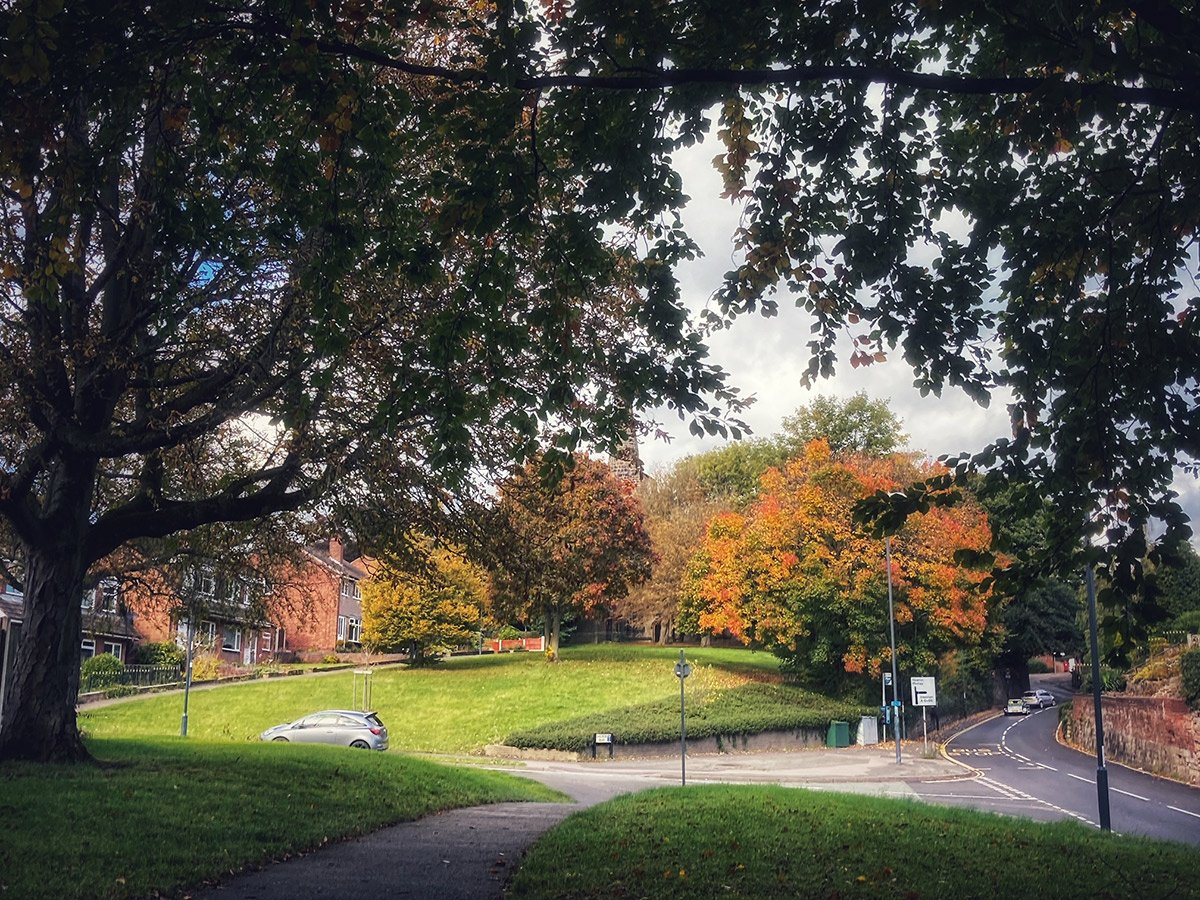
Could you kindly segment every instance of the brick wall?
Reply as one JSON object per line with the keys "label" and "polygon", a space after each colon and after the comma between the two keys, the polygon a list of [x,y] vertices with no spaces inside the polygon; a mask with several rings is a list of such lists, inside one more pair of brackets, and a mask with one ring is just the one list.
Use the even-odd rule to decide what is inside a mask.
{"label": "brick wall", "polygon": [[[1160,698],[1107,694],[1102,697],[1104,724],[1105,752],[1107,759],[1195,785],[1200,785],[1200,715],[1193,712],[1183,700],[1176,698]],[[1094,704],[1090,695],[1077,694],[1065,725],[1065,735],[1069,743],[1082,750],[1095,750]]]}

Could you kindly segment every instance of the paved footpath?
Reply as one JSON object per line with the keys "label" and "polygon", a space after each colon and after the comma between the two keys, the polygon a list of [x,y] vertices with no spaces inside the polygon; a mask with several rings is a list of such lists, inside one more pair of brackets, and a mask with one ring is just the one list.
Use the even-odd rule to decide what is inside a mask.
{"label": "paved footpath", "polygon": [[[250,872],[189,895],[198,900],[292,900],[299,897],[436,897],[448,900],[501,897],[507,880],[537,836],[570,814],[620,794],[679,783],[679,760],[667,758],[574,763],[530,761],[521,769],[504,769],[512,774],[534,778],[571,796],[576,803],[506,803],[449,811],[391,827]],[[754,754],[727,754],[687,757],[687,783],[770,783],[864,793],[916,796],[909,783],[962,778],[965,770],[943,758],[921,758],[918,744],[906,748],[902,764],[897,766],[891,746]]]}

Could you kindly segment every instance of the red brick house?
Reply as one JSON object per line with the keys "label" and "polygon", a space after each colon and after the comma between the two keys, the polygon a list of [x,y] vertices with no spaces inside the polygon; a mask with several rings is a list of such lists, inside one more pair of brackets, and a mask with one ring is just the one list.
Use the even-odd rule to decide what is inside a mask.
{"label": "red brick house", "polygon": [[197,652],[212,653],[224,662],[235,665],[252,665],[271,658],[283,649],[285,635],[280,627],[263,615],[253,596],[255,585],[247,578],[222,575],[211,569],[200,568],[193,577],[196,581],[188,583],[188,594],[193,595],[201,612],[197,613],[195,624],[191,627],[185,604],[171,591],[159,585],[153,590],[141,590],[131,604],[135,610],[134,623],[141,640],[151,642],[173,642],[186,647],[189,628],[194,627],[193,641]]}
{"label": "red brick house", "polygon": [[348,561],[342,540],[335,537],[324,543],[310,545],[304,549],[304,563],[275,591],[270,604],[286,634],[286,649],[305,659],[342,650],[358,650],[361,646],[362,614],[360,583],[369,577],[368,560],[362,557]]}

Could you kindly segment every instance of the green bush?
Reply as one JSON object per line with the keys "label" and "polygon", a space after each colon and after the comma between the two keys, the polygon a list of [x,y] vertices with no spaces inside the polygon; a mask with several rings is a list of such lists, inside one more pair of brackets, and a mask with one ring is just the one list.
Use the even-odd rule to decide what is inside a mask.
{"label": "green bush", "polygon": [[137,661],[141,664],[159,667],[180,666],[184,664],[186,656],[184,649],[171,642],[148,642],[139,646],[137,652]]}
{"label": "green bush", "polygon": [[1182,631],[1195,634],[1200,634],[1200,610],[1189,610],[1179,615],[1161,630],[1166,631]]}
{"label": "green bush", "polygon": [[499,629],[497,637],[501,640],[515,640],[521,638],[521,632],[511,625],[505,625]]}
{"label": "green bush", "polygon": [[1200,708],[1200,650],[1185,650],[1180,657],[1180,667],[1184,697],[1193,708]]}
{"label": "green bush", "polygon": [[1051,667],[1046,664],[1041,658],[1033,658],[1027,661],[1027,671],[1031,674],[1044,674],[1052,671]]}
{"label": "green bush", "polygon": [[[695,738],[746,735],[803,728],[826,729],[832,719],[856,722],[861,715],[873,713],[874,709],[841,702],[792,686],[763,683],[752,683],[728,690],[690,698],[687,707],[687,734]],[[677,698],[667,699],[566,720],[511,734],[504,740],[509,746],[581,752],[589,748],[596,732],[613,732],[617,744],[663,743],[678,740],[680,735],[680,710]]]}
{"label": "green bush", "polygon": [[120,683],[125,670],[124,664],[114,655],[110,653],[103,653],[94,656],[84,661],[80,671],[80,690],[85,691],[95,690]]}
{"label": "green bush", "polygon": [[[1101,687],[1104,692],[1119,692],[1124,690],[1127,684],[1127,674],[1122,671],[1102,666],[1101,673]],[[1090,671],[1081,680],[1081,691],[1087,693],[1092,691]]]}
{"label": "green bush", "polygon": [[341,662],[340,658],[335,654],[327,654],[322,657],[321,662],[323,664],[336,664]]}

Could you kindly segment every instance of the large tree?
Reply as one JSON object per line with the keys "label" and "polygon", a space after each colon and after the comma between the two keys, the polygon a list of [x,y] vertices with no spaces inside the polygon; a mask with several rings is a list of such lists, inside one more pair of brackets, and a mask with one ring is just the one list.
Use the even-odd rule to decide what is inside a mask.
{"label": "large tree", "polygon": [[362,586],[363,642],[370,650],[407,651],[411,665],[424,665],[437,660],[441,653],[470,642],[479,629],[487,598],[487,573],[467,560],[460,550],[435,544],[424,538],[413,541],[418,554],[380,562],[372,567],[371,576]]}
{"label": "large tree", "polygon": [[872,399],[864,392],[859,392],[844,400],[831,396],[819,395],[810,402],[799,407],[795,413],[784,419],[779,440],[791,455],[799,455],[812,440],[823,439],[833,452],[851,452],[877,456],[886,456],[901,449],[907,439],[902,430],[902,424],[885,401]]}
{"label": "large tree", "polygon": [[[735,262],[712,307],[715,319],[774,309],[780,287],[815,317],[810,374],[833,372],[837,336],[848,332],[859,365],[901,351],[923,391],[959,387],[980,401],[1011,394],[1012,433],[966,464],[1031,478],[1055,505],[1053,545],[1078,548],[1081,533],[1101,534],[1113,549],[1112,600],[1133,596],[1150,519],[1163,521],[1170,540],[1187,532],[1169,481],[1200,445],[1194,236],[1200,209],[1196,131],[1199,16],[1169,1],[980,4],[969,0],[897,5],[825,0],[813,4],[551,0],[540,4],[189,2],[87,4],[21,0],[0,10],[3,341],[0,513],[18,536],[29,605],[26,642],[0,742],[0,755],[82,756],[73,721],[74,595],[87,565],[124,540],[305,503],[377,448],[389,474],[398,459],[460,464],[470,458],[472,423],[498,423],[521,436],[516,448],[529,453],[542,423],[562,424],[563,443],[616,435],[634,407],[662,398],[696,411],[698,391],[716,386],[680,305],[672,265],[696,252],[675,215],[685,199],[669,156],[707,133],[715,113],[726,193],[742,206]],[[173,453],[213,425],[258,414],[275,421],[265,465],[230,473],[213,495],[166,489]],[[698,429],[718,428],[706,406]],[[402,485],[427,483],[405,468]],[[622,279],[640,294],[608,290]]]}
{"label": "large tree", "polygon": [[[721,388],[661,271],[643,264],[594,225],[608,214],[587,199],[588,184],[560,175],[563,156],[553,141],[528,139],[537,114],[523,93],[481,86],[458,88],[365,61],[345,43],[379,44],[413,62],[494,67],[497,42],[478,39],[497,25],[487,9],[438,6],[409,12],[380,6],[197,2],[70,4],[29,0],[0,9],[0,505],[7,575],[25,590],[25,626],[0,729],[0,758],[84,759],[75,719],[82,585],[90,572],[124,546],[217,522],[248,520],[321,502],[332,512],[346,498],[385,499],[390,517],[414,527],[418,516],[443,509],[446,486],[477,464],[528,455],[545,431],[565,450],[582,440],[619,440],[631,408],[662,400],[699,415],[703,427],[719,427],[703,394]],[[659,225],[629,224],[645,240]]]}
{"label": "large tree", "polygon": [[500,484],[500,496],[488,525],[493,573],[493,608],[495,617],[543,617],[548,637],[547,657],[557,659],[561,627],[566,618],[597,611],[626,595],[631,588],[648,578],[653,556],[642,513],[631,484],[614,476],[604,463],[579,454],[560,478],[550,479],[531,461]]}
{"label": "large tree", "polygon": [[[851,515],[855,501],[877,488],[894,489],[931,468],[900,456],[880,460],[852,454],[833,455],[824,441],[814,441],[783,469],[766,473],[758,500],[744,513],[730,512],[713,518],[688,570],[685,618],[702,633],[729,632],[744,642],[769,649],[787,660],[806,681],[830,687],[852,683],[855,675],[889,666],[888,579],[883,542],[855,526]],[[979,645],[988,626],[988,592],[983,584],[985,573],[955,560],[957,550],[983,551],[991,539],[986,516],[978,506],[970,501],[911,517],[891,542],[898,663],[909,672],[931,672],[945,653]]]}
{"label": "large tree", "polygon": [[643,481],[636,492],[645,514],[645,525],[654,554],[651,573],[646,581],[631,588],[627,596],[618,599],[611,605],[615,614],[641,627],[663,644],[669,643],[675,633],[687,567],[704,535],[709,521],[713,516],[730,510],[741,492],[728,492],[721,487],[705,480],[704,462],[715,455],[711,453],[681,460],[670,471]]}

